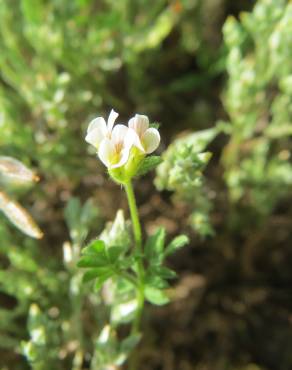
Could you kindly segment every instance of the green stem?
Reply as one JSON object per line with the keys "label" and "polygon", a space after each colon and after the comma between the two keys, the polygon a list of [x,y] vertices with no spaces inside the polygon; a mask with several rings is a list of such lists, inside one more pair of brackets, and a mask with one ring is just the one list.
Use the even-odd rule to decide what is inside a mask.
{"label": "green stem", "polygon": [[137,206],[135,197],[131,181],[129,181],[124,185],[128,200],[129,207],[131,216],[134,235],[136,247],[137,251],[140,252],[142,251],[142,234],[141,227],[139,219]]}
{"label": "green stem", "polygon": [[141,228],[136,201],[131,181],[127,182],[124,185],[128,200],[129,207],[132,221],[133,230],[135,242],[135,251],[140,255],[138,259],[137,270],[138,283],[137,286],[137,309],[135,319],[134,319],[131,332],[135,334],[139,332],[140,323],[145,300],[144,293],[144,267],[141,259],[142,249],[142,233]]}

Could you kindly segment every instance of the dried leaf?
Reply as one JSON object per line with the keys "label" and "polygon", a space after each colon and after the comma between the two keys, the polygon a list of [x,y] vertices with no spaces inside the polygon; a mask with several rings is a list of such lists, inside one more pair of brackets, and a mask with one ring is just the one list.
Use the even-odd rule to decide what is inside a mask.
{"label": "dried leaf", "polygon": [[31,237],[39,239],[43,236],[43,234],[35,222],[29,214],[21,205],[16,202],[12,200],[4,193],[0,191],[0,209],[13,224],[23,232]]}
{"label": "dried leaf", "polygon": [[12,183],[21,185],[22,184],[28,184],[35,181],[39,180],[38,176],[32,171],[19,161],[11,157],[5,156],[0,156],[0,180],[6,183]]}

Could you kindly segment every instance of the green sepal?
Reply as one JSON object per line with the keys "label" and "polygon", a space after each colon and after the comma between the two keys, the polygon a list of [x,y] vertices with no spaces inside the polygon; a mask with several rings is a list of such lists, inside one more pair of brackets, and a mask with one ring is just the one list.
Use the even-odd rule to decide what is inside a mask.
{"label": "green sepal", "polygon": [[150,123],[149,126],[149,128],[154,128],[158,130],[160,127],[161,126],[160,123],[156,122],[152,123]]}
{"label": "green sepal", "polygon": [[156,156],[152,155],[152,156],[145,157],[141,162],[135,175],[136,177],[144,175],[150,171],[156,168],[162,161],[162,160],[161,156]]}

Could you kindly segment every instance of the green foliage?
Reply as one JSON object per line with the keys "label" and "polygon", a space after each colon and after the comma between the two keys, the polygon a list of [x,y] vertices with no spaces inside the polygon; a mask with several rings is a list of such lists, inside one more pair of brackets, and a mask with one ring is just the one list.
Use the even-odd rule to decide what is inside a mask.
{"label": "green foliage", "polygon": [[[292,113],[291,2],[284,0],[258,0],[253,11],[229,18],[224,27],[224,45],[220,44],[220,27],[225,15],[253,2],[215,0],[148,1],[80,0],[66,1],[2,0],[0,4],[0,180],[1,238],[0,253],[0,368],[22,370],[28,366],[35,370],[102,369],[116,368],[126,360],[139,341],[140,334],[129,335],[128,328],[140,308],[137,296],[139,263],[145,267],[143,292],[148,303],[160,305],[167,303],[172,280],[177,274],[166,266],[165,259],[189,241],[184,234],[167,243],[166,232],[161,228],[144,242],[144,253],[133,252],[135,242],[129,224],[120,210],[114,221],[102,228],[101,210],[111,219],[118,189],[112,190],[97,164],[86,155],[87,145],[82,143],[87,123],[96,115],[101,115],[113,107],[125,116],[134,111],[150,115],[163,123],[162,147],[179,130],[189,129],[192,133],[175,140],[161,157],[148,157],[141,165],[139,176],[157,167],[156,187],[173,193],[174,201],[184,205],[190,213],[189,224],[202,236],[213,235],[210,213],[218,223],[219,264],[208,276],[205,256],[201,265],[195,259],[192,272],[206,274],[213,288],[214,279],[231,279],[230,270],[236,270],[236,281],[241,277],[246,245],[259,254],[262,248],[257,249],[258,232],[247,236],[242,209],[248,207],[249,222],[256,228],[258,216],[269,215],[281,200],[288,205],[291,192],[291,118]],[[202,335],[221,338],[224,327],[224,337],[245,340],[244,321],[253,324],[256,320],[254,313],[250,320],[245,320],[244,311],[257,306],[253,299],[248,304],[245,296],[231,297],[213,290],[206,292],[203,302],[204,322],[193,330],[200,352]],[[216,168],[218,151],[209,169],[213,183],[207,182],[203,173],[211,158],[207,147],[220,130],[229,135],[220,166]],[[286,258],[278,247],[276,252],[268,249],[258,265],[264,266],[259,279],[265,282],[269,265],[280,277],[277,286],[288,276],[278,263]],[[268,365],[253,365],[249,354],[236,348],[239,358],[251,364],[233,364],[233,357],[220,362],[199,363],[191,366],[208,368],[269,369]],[[239,235],[230,233],[225,211],[230,208],[220,176],[225,176],[231,201],[237,208]],[[228,118],[214,129],[204,130],[223,115],[219,103],[220,79],[213,79],[226,68],[228,81],[222,100]],[[39,223],[45,234],[41,241],[32,240],[13,228],[7,219],[29,236],[40,237]],[[241,330],[235,336],[227,330],[233,323],[229,316],[236,316]],[[149,196],[148,179],[145,175],[138,186]],[[277,244],[284,244],[286,230],[279,227]],[[290,369],[291,361],[288,354],[279,365]],[[152,213],[144,208],[143,218],[147,224]],[[212,262],[212,240],[205,250]],[[40,177],[40,183],[31,187],[36,178],[33,167]],[[217,303],[225,316],[221,326]],[[97,235],[95,239],[81,252],[83,244]],[[176,367],[188,367],[188,363],[177,363]],[[78,260],[86,272],[77,269]],[[259,301],[262,296],[256,290],[255,295]],[[240,254],[235,252],[240,240]],[[262,289],[269,296],[268,286]],[[88,194],[94,197],[84,202]]]}
{"label": "green foliage", "polygon": [[34,304],[30,307],[28,319],[28,328],[30,336],[30,341],[24,342],[21,343],[23,353],[27,358],[31,364],[33,369],[36,370],[49,369],[49,366],[57,366],[58,349],[61,343],[59,335],[60,334],[57,323],[52,320],[50,320],[42,313],[37,305]]}
{"label": "green foliage", "polygon": [[230,190],[230,195],[233,201],[238,202],[243,201],[260,214],[267,215],[272,211],[278,201],[290,193],[292,182],[291,172],[292,168],[288,160],[291,155],[287,138],[291,133],[290,123],[292,118],[291,59],[292,6],[290,2],[284,0],[273,2],[265,0],[259,0],[251,13],[242,13],[239,22],[231,16],[226,22],[223,29],[225,44],[228,50],[227,66],[228,76],[228,84],[224,96],[223,101],[231,121],[225,125],[226,131],[230,136],[230,140],[224,151],[223,162],[226,170],[225,177]]}
{"label": "green foliage", "polygon": [[[100,366],[119,365],[124,362],[140,336],[134,331],[134,335],[119,342],[115,334],[115,328],[119,325],[134,321],[139,309],[139,295],[142,289],[143,295],[147,301],[155,305],[163,305],[169,302],[169,298],[165,288],[169,287],[167,280],[175,278],[176,273],[163,265],[165,258],[189,242],[188,238],[183,235],[177,237],[165,247],[165,240],[166,234],[164,228],[159,228],[155,233],[147,239],[145,243],[143,256],[134,248],[129,249],[129,244],[121,242],[124,240],[128,241],[129,237],[124,236],[121,240],[121,235],[125,235],[125,229],[116,226],[126,225],[119,211],[115,220],[100,236],[106,238],[108,243],[101,239],[94,240],[82,250],[82,255],[77,266],[88,270],[83,274],[83,282],[94,280],[95,293],[102,289],[105,299],[111,310],[110,324],[104,328],[96,344],[94,357],[92,365],[96,364]],[[141,263],[143,267],[143,280],[141,280]],[[110,298],[106,298],[106,291],[110,291]],[[129,343],[130,347],[125,351],[125,343]],[[121,244],[115,244],[118,240]]]}
{"label": "green foliage", "polygon": [[145,259],[148,265],[146,272],[146,280],[145,295],[147,300],[153,304],[160,305],[168,303],[169,299],[164,289],[168,287],[168,280],[176,277],[176,272],[163,265],[166,257],[176,252],[180,248],[189,243],[189,239],[185,235],[181,235],[172,240],[166,247],[165,244],[165,240],[166,234],[164,228],[158,228],[156,232],[146,240],[145,247]]}
{"label": "green foliage", "polygon": [[190,217],[190,223],[201,236],[213,235],[213,230],[209,220],[208,215],[211,208],[211,204],[206,194],[206,183],[204,177],[203,172],[211,157],[211,153],[207,152],[203,152],[208,144],[211,142],[217,133],[217,129],[209,129],[203,131],[191,134],[181,138],[176,139],[163,154],[164,161],[157,167],[157,175],[155,181],[156,187],[160,190],[169,190],[174,192],[176,199],[181,200],[187,203],[192,213]]}
{"label": "green foliage", "polygon": [[121,256],[125,249],[121,246],[113,246],[109,248],[106,248],[105,243],[101,240],[96,240],[83,249],[82,253],[83,255],[78,263],[78,267],[90,268],[84,276],[84,281],[88,281],[93,279],[98,278],[97,285],[100,286],[100,281],[105,282],[109,278],[119,273],[124,263],[119,263]]}

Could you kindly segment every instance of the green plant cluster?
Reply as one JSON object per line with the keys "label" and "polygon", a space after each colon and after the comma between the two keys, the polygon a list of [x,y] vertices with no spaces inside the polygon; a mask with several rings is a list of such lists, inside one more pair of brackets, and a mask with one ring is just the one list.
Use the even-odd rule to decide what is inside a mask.
{"label": "green plant cluster", "polygon": [[[132,351],[141,341],[140,330],[128,331],[129,325],[135,321],[140,262],[145,266],[144,287],[145,299],[156,306],[169,302],[175,272],[164,265],[167,258],[189,240],[182,235],[168,242],[164,228],[160,228],[143,242],[144,252],[134,252],[130,221],[126,220],[122,211],[118,211],[114,221],[104,226],[103,217],[111,218],[113,213],[105,200],[116,195],[99,169],[97,162],[88,156],[83,139],[88,121],[113,107],[124,115],[134,111],[145,113],[162,122],[162,141],[172,139],[177,132],[186,128],[192,132],[172,141],[161,157],[147,157],[138,171],[140,176],[157,166],[155,184],[158,190],[174,193],[173,207],[182,203],[188,210],[188,222],[201,237],[214,236],[216,227],[210,222],[215,212],[221,228],[217,234],[223,241],[215,260],[222,254],[228,261],[226,271],[230,272],[238,241],[234,250],[227,209],[237,209],[237,220],[241,235],[248,232],[244,226],[242,207],[252,210],[252,222],[257,242],[260,228],[256,229],[257,221],[272,213],[276,206],[291,195],[292,41],[292,3],[286,0],[258,0],[253,10],[227,19],[223,28],[223,43],[220,39],[220,22],[237,2],[220,0],[141,0],[137,1],[95,0],[0,0],[0,217],[0,369],[68,370],[119,368],[131,355]],[[220,325],[214,309],[217,301],[220,312],[231,308],[230,298],[221,301],[218,292],[211,286],[211,322],[198,333],[207,332],[208,342]],[[264,369],[261,365],[245,365],[249,360],[240,348],[239,356],[244,365],[232,364],[233,358],[216,363],[217,368]],[[218,96],[221,82],[216,79],[221,72],[226,72],[227,81],[221,99],[227,117],[208,129],[222,114]],[[225,133],[222,158],[217,147],[210,164],[209,145],[216,135]],[[249,262],[256,253],[253,242],[249,240],[239,254]],[[235,303],[235,315],[240,322],[240,343],[245,338],[242,305]],[[229,201],[222,188],[221,177],[225,179],[228,189]],[[217,210],[215,200],[224,203],[222,209]],[[290,369],[291,361],[288,355],[283,361]],[[214,263],[214,276],[212,265],[211,284],[218,268]],[[27,237],[40,238],[42,228],[45,237],[39,241]],[[209,171],[213,180],[212,186],[208,179]],[[14,226],[27,234],[23,236]]]}
{"label": "green plant cluster", "polygon": [[[130,236],[121,227],[121,216],[118,215],[110,230],[111,237],[106,244],[104,241],[105,233],[101,234],[101,239],[96,239],[83,249],[78,266],[87,269],[83,277],[83,282],[88,282],[94,280],[94,289],[96,293],[102,289],[102,295],[110,310],[109,323],[103,330],[97,340],[92,365],[93,370],[98,363],[98,366],[105,369],[111,366],[120,365],[126,360],[130,352],[139,342],[142,333],[134,329],[126,338],[118,341],[117,330],[120,325],[134,322],[139,303],[136,296],[136,292],[139,287],[139,262],[146,266],[143,282],[143,288],[146,300],[155,305],[164,305],[170,301],[166,290],[169,286],[168,280],[176,277],[176,272],[163,265],[165,258],[188,243],[188,238],[182,235],[166,245],[165,240],[165,230],[160,228],[146,240],[143,256],[139,255],[135,249],[129,249],[133,245],[129,242]],[[108,333],[103,341],[103,333]]]}
{"label": "green plant cluster", "polygon": [[[67,369],[75,352],[74,345],[70,346],[75,333],[68,334],[66,322],[77,316],[68,306],[80,298],[79,277],[72,279],[77,270],[73,266],[85,237],[93,225],[92,221],[96,215],[94,230],[99,225],[99,216],[88,203],[83,208],[74,197],[65,211],[71,241],[63,245],[64,257],[60,256],[63,240],[68,238],[63,216],[56,204],[64,205],[82,182],[83,178],[97,170],[97,165],[86,158],[86,145],[82,143],[86,124],[96,115],[113,107],[125,113],[135,106],[138,111],[158,116],[162,111],[160,101],[171,102],[173,94],[184,90],[188,91],[202,83],[195,72],[186,77],[180,70],[180,60],[199,54],[206,73],[203,78],[208,79],[209,57],[214,49],[202,47],[202,39],[211,45],[211,33],[216,34],[206,15],[211,8],[215,10],[221,5],[210,2],[190,0],[167,2],[161,0],[149,2],[76,0],[72,1],[4,0],[0,2],[0,139],[1,155],[20,159],[27,165],[36,170],[41,180],[34,188],[17,189],[5,186],[5,198],[1,197],[1,211],[12,200],[19,199],[27,210],[40,216],[38,220],[46,236],[39,244],[22,236],[1,216],[1,280],[0,287],[4,302],[8,301],[9,305],[1,310],[1,344],[7,348],[4,356],[0,356],[0,368],[16,356],[10,365],[15,369],[23,369],[25,361],[20,355],[24,351],[32,362],[32,367],[62,368],[62,362]],[[58,337],[57,341],[39,343],[33,332],[36,324],[29,324],[30,340],[25,328],[25,317],[32,317],[35,310],[43,323],[47,337]],[[157,60],[162,71],[172,60],[178,64],[178,72],[168,81],[169,89],[162,88],[161,75],[157,70]],[[38,231],[30,216],[15,200],[16,207],[13,212],[9,211],[10,220],[20,226],[14,213],[21,210],[27,222],[22,230]],[[167,38],[175,38],[179,35],[179,49],[163,45]],[[203,33],[200,25],[207,20],[208,26]],[[46,361],[40,364],[37,360],[46,354]],[[89,222],[86,209],[93,213]],[[59,315],[55,317],[53,308],[57,307]],[[56,342],[60,350],[56,359]],[[70,290],[77,291],[77,296],[71,294]],[[26,338],[21,348],[19,342]],[[180,110],[185,110],[184,103]]]}
{"label": "green plant cluster", "polygon": [[242,200],[260,214],[269,214],[280,199],[286,196],[291,191],[292,179],[292,168],[289,160],[291,156],[291,145],[288,138],[291,134],[292,104],[292,64],[291,59],[292,41],[291,37],[292,27],[292,3],[284,0],[275,1],[259,0],[252,11],[242,13],[239,21],[232,17],[228,18],[223,28],[225,44],[227,48],[227,62],[228,84],[223,96],[223,102],[230,121],[222,125],[230,137],[228,145],[224,148],[223,161],[225,168],[225,177],[230,190],[230,197],[236,202]]}
{"label": "green plant cluster", "polygon": [[209,143],[213,140],[217,133],[216,128],[189,134],[181,138],[176,139],[167,149],[163,155],[163,162],[157,167],[157,175],[155,181],[156,186],[159,191],[168,190],[174,192],[176,200],[185,202],[188,206],[191,212],[189,222],[198,233],[203,237],[214,234],[209,218],[209,213],[211,209],[211,202],[207,194],[207,186],[203,172],[211,157],[211,152],[203,152]]}

